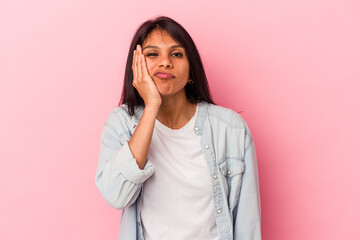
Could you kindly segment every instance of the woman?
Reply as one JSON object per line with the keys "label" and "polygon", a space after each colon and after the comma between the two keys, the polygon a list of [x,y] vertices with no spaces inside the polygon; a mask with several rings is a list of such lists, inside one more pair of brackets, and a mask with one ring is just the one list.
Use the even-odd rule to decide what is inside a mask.
{"label": "woman", "polygon": [[122,209],[119,239],[135,240],[184,239],[236,239],[240,240],[261,239],[260,216],[260,201],[255,148],[252,136],[247,125],[241,116],[232,110],[215,105],[210,95],[207,80],[199,54],[190,36],[182,26],[170,18],[162,16],[145,22],[138,29],[131,44],[127,61],[123,91],[120,104],[108,115],[101,137],[98,167],[96,175],[96,184],[105,200],[116,209]]}

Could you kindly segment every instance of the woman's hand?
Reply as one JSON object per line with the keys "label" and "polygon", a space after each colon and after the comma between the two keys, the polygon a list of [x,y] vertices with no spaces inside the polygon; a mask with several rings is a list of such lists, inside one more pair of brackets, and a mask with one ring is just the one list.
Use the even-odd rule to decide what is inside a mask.
{"label": "woman's hand", "polygon": [[162,100],[159,92],[153,80],[149,74],[147,68],[144,55],[142,54],[142,50],[140,45],[138,43],[136,51],[134,49],[133,58],[132,69],[134,78],[133,79],[133,85],[137,90],[144,101],[145,106],[153,106],[160,107]]}

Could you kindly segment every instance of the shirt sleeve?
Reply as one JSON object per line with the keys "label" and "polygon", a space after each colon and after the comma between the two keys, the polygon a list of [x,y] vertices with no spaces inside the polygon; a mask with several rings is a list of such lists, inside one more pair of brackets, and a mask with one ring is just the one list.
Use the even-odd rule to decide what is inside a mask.
{"label": "shirt sleeve", "polygon": [[100,148],[97,169],[95,179],[96,185],[97,187],[108,204],[117,209],[123,209],[134,203],[140,192],[143,181],[144,182],[154,173],[154,165],[149,161],[147,161],[143,170],[139,168],[133,155],[129,147],[128,142],[131,136],[130,130],[126,126],[126,119],[119,114],[126,114],[124,113],[112,111],[106,121],[101,134],[100,143]]}
{"label": "shirt sleeve", "polygon": [[261,240],[261,210],[258,178],[257,161],[255,147],[254,142],[251,137],[247,136],[248,143],[245,148],[244,155],[244,162],[245,168],[242,177],[242,181],[239,200],[237,204],[234,209],[233,215],[234,219],[234,240]]}

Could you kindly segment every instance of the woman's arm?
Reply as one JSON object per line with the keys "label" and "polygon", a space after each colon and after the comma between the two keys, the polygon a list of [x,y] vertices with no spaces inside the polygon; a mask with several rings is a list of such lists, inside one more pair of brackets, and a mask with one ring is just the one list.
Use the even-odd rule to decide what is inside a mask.
{"label": "woman's arm", "polygon": [[147,160],[147,156],[151,141],[154,127],[156,118],[158,111],[158,107],[154,106],[144,107],[144,112],[129,142],[129,146],[134,157],[140,169],[144,169]]}
{"label": "woman's arm", "polygon": [[156,86],[148,73],[144,57],[141,51],[140,44],[134,53],[132,69],[134,74],[133,85],[138,91],[145,103],[145,107],[137,127],[132,136],[129,136],[129,130],[126,126],[126,112],[114,113],[110,114],[104,127],[101,138],[99,161],[96,176],[96,184],[106,201],[112,206],[118,209],[122,209],[134,203],[139,194],[142,183],[148,179],[153,173],[154,167],[151,163],[147,162],[147,156],[152,137],[155,122],[161,103],[161,98]]}
{"label": "woman's arm", "polygon": [[100,141],[100,149],[97,169],[95,178],[97,187],[100,191],[102,195],[109,205],[117,209],[125,208],[134,203],[140,191],[143,182],[144,182],[154,173],[154,166],[149,162],[146,163],[143,169],[140,169],[129,147],[128,143],[130,139],[130,131],[127,126],[126,113],[125,109],[116,108],[108,117],[103,128]]}
{"label": "woman's arm", "polygon": [[[251,136],[250,140],[245,149],[244,155],[244,159],[245,169],[243,173],[239,200],[236,206],[233,211],[234,221],[234,240],[261,240],[261,211],[258,176],[257,160],[254,142]],[[246,127],[248,132],[247,125]]]}

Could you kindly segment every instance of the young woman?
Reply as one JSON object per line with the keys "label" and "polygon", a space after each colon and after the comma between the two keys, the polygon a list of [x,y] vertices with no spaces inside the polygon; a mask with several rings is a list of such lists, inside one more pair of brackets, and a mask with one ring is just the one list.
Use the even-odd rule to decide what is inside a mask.
{"label": "young woman", "polygon": [[138,29],[132,41],[127,61],[123,90],[120,104],[110,113],[105,123],[101,137],[98,167],[96,174],[96,185],[107,203],[117,209],[122,209],[119,239],[134,240],[161,240],[185,240],[196,239],[213,240],[217,239],[254,240],[261,239],[259,186],[256,156],[253,138],[244,119],[234,111],[214,104],[210,94],[206,77],[200,57],[195,45],[187,31],[171,18],[162,16],[155,19],[144,22]]}

